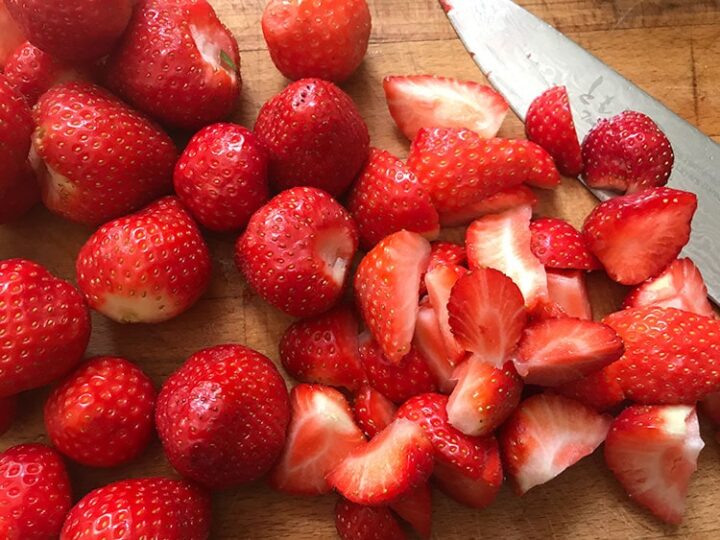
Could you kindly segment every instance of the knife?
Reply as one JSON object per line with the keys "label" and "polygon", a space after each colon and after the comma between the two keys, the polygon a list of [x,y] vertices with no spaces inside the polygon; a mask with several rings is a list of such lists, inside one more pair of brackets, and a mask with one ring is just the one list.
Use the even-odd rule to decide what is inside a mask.
{"label": "knife", "polygon": [[[675,155],[675,163],[669,182],[670,186],[695,193],[698,198],[698,207],[692,223],[691,239],[681,254],[693,259],[705,278],[710,298],[720,306],[720,146],[645,92],[548,24],[509,0],[439,0],[460,39],[490,83],[505,97],[513,111],[523,120],[532,100],[551,86],[566,85],[574,114],[576,126],[581,140],[599,118],[612,116],[628,109],[639,111],[648,115],[661,127],[671,142]],[[590,189],[602,201],[618,194],[609,191]]]}

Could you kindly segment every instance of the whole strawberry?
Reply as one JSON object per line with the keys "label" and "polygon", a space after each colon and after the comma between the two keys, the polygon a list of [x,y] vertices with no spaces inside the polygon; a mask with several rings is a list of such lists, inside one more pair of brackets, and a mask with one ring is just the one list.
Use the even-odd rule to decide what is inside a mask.
{"label": "whole strawberry", "polygon": [[281,192],[253,215],[245,231],[238,239],[235,250],[236,263],[248,282],[266,301],[287,314],[304,317],[314,316],[330,309],[337,301],[344,287],[350,264],[357,248],[358,238],[357,227],[347,211],[325,192],[315,188],[300,187]]}
{"label": "whole strawberry", "polygon": [[44,174],[40,175],[44,203],[52,211],[74,221],[92,225],[99,224],[137,209],[170,190],[177,151],[171,139],[153,123],[104,90],[91,84],[77,82],[57,85],[41,97],[34,112],[37,128],[33,137],[34,148],[45,165]]}
{"label": "whole strawberry", "polygon": [[194,129],[225,118],[234,107],[241,91],[240,56],[236,40],[218,18],[211,5],[205,0],[144,0],[137,8],[119,46],[109,59],[107,67],[107,82],[110,87],[134,106],[166,124],[186,129]]}
{"label": "whole strawberry", "polygon": [[8,396],[30,389],[46,385],[69,371],[80,361],[89,341],[91,325],[87,307],[81,295],[71,284],[54,276],[39,264],[23,259],[8,259],[0,263],[0,336],[7,336],[0,344],[0,396]]}
{"label": "whole strawberry", "polygon": [[296,186],[313,186],[323,189],[335,197],[346,191],[366,161],[369,151],[369,136],[368,129],[352,99],[344,92],[332,83],[317,79],[302,79],[290,85],[263,105],[259,113],[254,129],[256,134],[270,151],[270,179],[276,189],[281,190]]}
{"label": "whole strawberry", "polygon": [[71,509],[62,528],[61,540],[103,540],[109,538],[150,538],[168,540],[203,540],[208,538],[210,533],[211,510],[210,499],[204,491],[189,482],[159,477],[119,481],[91,491]]}
{"label": "whole strawberry", "polygon": [[5,176],[14,174],[22,168],[27,160],[30,147],[30,138],[33,128],[33,121],[30,109],[22,95],[8,78],[0,73],[0,168],[3,172],[3,177],[0,181],[0,188],[11,183],[5,180]]}
{"label": "whole strawberry", "polygon": [[76,263],[78,285],[91,307],[117,322],[132,323],[136,322],[157,323],[173,318],[191,307],[203,293],[209,284],[211,269],[209,250],[196,225],[176,197],[165,197],[136,213],[107,223],[95,232],[81,248]]}
{"label": "whole strawberry", "polygon": [[283,75],[294,80],[309,77],[315,77],[340,83],[348,78],[360,64],[367,50],[371,27],[371,17],[366,0],[321,0],[313,2],[304,2],[300,0],[272,0],[266,5],[262,19],[262,29],[273,63]]}
{"label": "whole strawberry", "polygon": [[98,467],[110,467],[126,463],[140,454],[148,444],[153,431],[153,416],[155,393],[151,380],[136,366],[123,358],[109,357],[96,357],[81,366],[53,391],[45,405],[45,425],[51,441],[63,453],[81,464]]}
{"label": "whole strawberry", "polygon": [[174,186],[178,196],[199,223],[208,229],[221,232],[239,229],[246,226],[252,214],[270,198],[267,178],[268,160],[267,152],[252,132],[239,125],[227,123],[219,123],[204,128],[191,139],[177,163],[174,174]]}
{"label": "whole strawberry", "polygon": [[58,537],[65,517],[72,504],[71,486],[63,460],[57,452],[48,446],[41,444],[23,444],[8,449],[0,454],[0,537],[4,539],[43,540]]}
{"label": "whole strawberry", "polygon": [[222,345],[198,351],[166,381],[158,396],[156,414],[157,430],[170,463],[183,475],[213,489],[229,488],[258,479],[270,469],[283,448],[289,419],[289,400],[284,381],[274,365],[268,358],[253,350],[240,345]]}

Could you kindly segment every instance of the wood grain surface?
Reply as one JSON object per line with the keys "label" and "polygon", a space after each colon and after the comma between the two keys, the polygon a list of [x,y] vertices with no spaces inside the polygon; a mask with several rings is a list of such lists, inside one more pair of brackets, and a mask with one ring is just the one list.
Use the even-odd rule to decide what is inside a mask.
{"label": "wood grain surface", "polygon": [[[518,2],[554,25],[720,142],[720,0],[525,0]],[[433,517],[434,538],[453,539],[490,538],[581,538],[585,539],[696,538],[720,538],[720,461],[712,427],[702,424],[706,444],[690,489],[686,522],[678,528],[665,526],[631,503],[606,468],[599,451],[553,480],[518,499],[505,487],[494,505],[482,511],[464,508],[435,491]],[[246,344],[277,360],[277,341],[291,320],[269,307],[249,290],[232,263],[233,235],[208,235],[214,266],[213,286],[192,310],[172,321],[156,326],[121,326],[96,315],[88,354],[118,354],[134,360],[150,374],[158,385],[196,349],[232,341]],[[435,0],[369,0],[373,18],[372,42],[363,65],[343,87],[354,97],[369,126],[373,144],[405,156],[409,145],[394,127],[385,105],[380,81],[387,74],[431,73],[483,81],[482,76],[461,45]],[[333,518],[334,497],[290,498],[260,483],[214,496],[214,539],[267,538],[315,539],[335,537]],[[243,95],[234,120],[251,128],[260,105],[287,83],[272,64],[264,43],[259,23],[265,0],[211,0],[224,22],[235,33],[242,51]],[[74,261],[79,248],[92,231],[67,223],[38,207],[17,224],[0,227],[0,258],[26,257],[46,265],[53,272],[74,282]],[[110,470],[96,470],[70,465],[76,497],[110,481],[146,475],[172,474],[156,440],[140,460],[128,466]],[[574,180],[565,180],[559,191],[542,193],[538,214],[562,216],[579,226],[596,201]],[[47,441],[42,422],[42,406],[48,390],[38,390],[22,395],[20,416],[11,431],[0,439],[0,450],[21,442]],[[589,279],[596,318],[617,308],[624,290],[594,275]],[[520,121],[510,117],[500,132],[504,136],[522,136]],[[446,235],[458,237],[462,231],[447,231]]]}

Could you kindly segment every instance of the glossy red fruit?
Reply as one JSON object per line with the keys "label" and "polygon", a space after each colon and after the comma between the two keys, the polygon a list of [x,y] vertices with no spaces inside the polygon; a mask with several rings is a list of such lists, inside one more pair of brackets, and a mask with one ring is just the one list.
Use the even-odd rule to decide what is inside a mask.
{"label": "glossy red fruit", "polygon": [[185,129],[195,129],[221,120],[230,114],[235,106],[241,90],[240,57],[237,43],[231,32],[220,21],[212,7],[206,0],[144,0],[137,8],[119,45],[107,61],[107,84],[134,106],[165,124]]}
{"label": "glossy red fruit", "polygon": [[0,398],[45,385],[67,373],[80,361],[89,341],[91,325],[88,309],[80,293],[69,283],[54,276],[42,266],[26,259],[8,259],[0,262],[0,336],[6,336],[0,346]]}
{"label": "glossy red fruit", "polygon": [[625,400],[625,394],[615,374],[618,363],[613,363],[603,369],[581,378],[554,388],[557,392],[565,396],[576,400],[600,412],[608,411],[620,405]]}
{"label": "glossy red fruit", "polygon": [[171,189],[173,168],[178,155],[172,139],[153,123],[104,90],[88,83],[75,82],[57,85],[43,95],[33,111],[37,128],[33,136],[34,148],[42,162],[41,171],[38,175],[45,205],[52,211],[71,220],[90,225],[96,225],[138,209]]}
{"label": "glossy red fruit", "polygon": [[175,190],[179,198],[201,225],[213,231],[224,232],[245,227],[253,214],[269,199],[269,189],[267,176],[268,166],[268,153],[254,134],[242,126],[228,123],[220,123],[205,127],[193,136],[177,162],[173,179]]}
{"label": "glossy red fruit", "polygon": [[43,444],[23,444],[8,449],[0,454],[0,537],[7,539],[40,540],[58,537],[64,520],[72,504],[72,497],[70,481],[63,461],[59,454],[50,447]]}
{"label": "glossy red fruit", "polygon": [[17,408],[17,396],[8,396],[0,398],[0,436],[9,430],[15,419]]}
{"label": "glossy red fruit", "polygon": [[537,205],[538,199],[532,189],[525,185],[521,184],[500,191],[486,198],[462,208],[446,213],[440,213],[440,222],[443,227],[451,227],[464,226],[481,217],[491,214],[498,214],[519,206],[529,205],[533,208]]}
{"label": "glossy red fruit", "polygon": [[548,288],[549,302],[560,309],[566,316],[587,320],[592,320],[592,309],[589,298],[585,278],[585,272],[578,270],[570,270],[546,269]]}
{"label": "glossy red fruit", "polygon": [[7,59],[20,44],[25,41],[25,37],[18,25],[13,19],[8,11],[4,2],[0,2],[0,71],[5,66]]}
{"label": "glossy red fruit", "polygon": [[403,540],[407,537],[389,508],[381,506],[365,506],[340,498],[335,509],[335,523],[338,534],[341,540]]}
{"label": "glossy red fruit", "polygon": [[433,270],[437,266],[443,265],[458,266],[466,266],[467,260],[465,246],[451,242],[441,241],[435,241],[431,243],[431,253],[427,268],[421,277],[420,296],[424,295],[427,291],[425,281],[425,277],[429,271]]}
{"label": "glossy red fruit", "polygon": [[531,239],[531,250],[545,267],[564,269],[593,270],[601,269],[600,263],[590,251],[581,233],[570,224],[560,218],[545,217],[530,221]]}
{"label": "glossy red fruit", "polygon": [[405,494],[391,505],[392,510],[396,513],[415,530],[420,537],[426,539],[430,538],[432,529],[432,491],[428,482]]}
{"label": "glossy red fruit", "polygon": [[154,409],[156,393],[151,380],[141,369],[123,358],[113,357],[95,357],[80,367],[61,383],[50,395],[44,409],[45,426],[51,441],[63,454],[84,465],[95,467],[112,467],[127,463],[141,454],[148,444],[154,430]]}
{"label": "glossy red fruit", "polygon": [[360,389],[354,398],[353,409],[356,422],[360,427],[368,439],[372,439],[376,435],[387,427],[393,421],[396,410],[396,406],[380,392],[369,385],[365,384]]}
{"label": "glossy red fruit", "polygon": [[450,327],[448,305],[453,287],[461,276],[468,272],[464,267],[455,265],[438,265],[427,272],[424,279],[428,293],[429,301],[435,312],[443,339],[445,351],[451,364],[456,365],[465,355],[465,349],[458,343]]}
{"label": "glossy red fruit", "polygon": [[[25,99],[9,79],[0,73],[0,127],[0,166],[3,171],[3,176],[7,175],[11,178],[23,167],[27,160],[30,147],[30,138],[33,128],[33,121],[31,112]],[[6,180],[0,180],[0,187],[5,188],[10,182]]]}
{"label": "glossy red fruit", "polygon": [[0,200],[3,202],[0,205],[0,224],[9,223],[19,219],[32,209],[32,208],[41,201],[40,190],[34,171],[29,163],[25,163],[18,171],[14,173],[7,171],[2,182],[3,186],[0,190]]}
{"label": "glossy red fruit", "polygon": [[446,349],[444,340],[437,315],[428,302],[420,306],[416,323],[413,345],[425,360],[430,371],[437,381],[438,391],[449,394],[457,383],[452,377],[454,367],[451,361],[450,355]]}
{"label": "glossy red fruit", "polygon": [[211,264],[209,250],[197,226],[176,197],[165,197],[138,212],[107,223],[95,232],[81,248],[76,263],[78,285],[92,308],[115,321],[126,323],[156,323],[168,320],[188,310],[206,290],[211,276]]}
{"label": "glossy red fruit", "polygon": [[61,536],[62,540],[102,540],[106,538],[161,538],[169,540],[182,540],[189,539],[206,540],[210,536],[211,504],[209,496],[194,484],[184,481],[158,477],[119,481],[91,491],[72,508],[63,526]]}
{"label": "glossy red fruit", "polygon": [[221,345],[196,352],[165,382],[158,397],[155,417],[158,433],[169,461],[181,474],[213,489],[225,489],[256,480],[267,472],[279,456],[284,444],[289,417],[289,401],[285,383],[271,360],[257,352],[240,345]]}
{"label": "glossy red fruit", "polygon": [[235,261],[251,287],[265,300],[282,311],[293,316],[308,317],[325,312],[336,304],[343,290],[351,261],[356,251],[358,243],[357,228],[349,213],[337,202],[325,192],[315,188],[300,187],[285,191],[273,198],[253,215],[244,233],[238,238],[235,249]]}
{"label": "glossy red fruit", "polygon": [[265,103],[258,114],[254,129],[256,134],[270,152],[270,180],[277,191],[297,186],[310,186],[320,188],[337,197],[348,189],[367,159],[369,151],[369,135],[367,127],[356,106],[348,95],[332,83],[318,79],[303,79],[289,85],[281,92]]}
{"label": "glossy red fruit", "polygon": [[525,154],[524,159],[529,162],[529,169],[525,183],[531,186],[544,189],[556,189],[560,184],[560,176],[552,156],[541,146],[531,141],[525,140],[519,140],[516,142],[518,153],[521,155]]}

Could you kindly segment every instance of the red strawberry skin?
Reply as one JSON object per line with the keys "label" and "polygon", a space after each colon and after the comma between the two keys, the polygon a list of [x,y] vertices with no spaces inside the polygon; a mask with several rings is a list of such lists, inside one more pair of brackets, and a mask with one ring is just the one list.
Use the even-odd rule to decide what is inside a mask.
{"label": "red strawberry skin", "polygon": [[72,504],[72,497],[70,481],[63,461],[59,454],[50,447],[43,444],[23,444],[8,449],[0,454],[0,534],[1,538],[37,540],[58,537],[66,515]]}
{"label": "red strawberry skin", "polygon": [[34,149],[45,164],[39,176],[44,203],[52,211],[71,220],[90,225],[96,225],[138,209],[171,189],[173,168],[177,157],[177,151],[171,139],[153,123],[104,90],[88,83],[75,82],[58,85],[43,95],[33,112],[37,128],[33,136]]}
{"label": "red strawberry skin", "polygon": [[300,0],[272,0],[266,4],[262,19],[262,29],[273,63],[284,76],[292,80],[314,77],[339,83],[348,78],[361,63],[367,50],[371,27],[371,16],[366,0],[322,0],[318,2],[307,3]]}
{"label": "red strawberry skin", "polygon": [[211,505],[209,496],[202,490],[189,482],[159,477],[119,481],[91,491],[72,508],[62,528],[61,538],[76,540],[99,540],[110,537],[185,539],[205,540],[210,536]]}
{"label": "red strawberry skin", "polygon": [[335,509],[335,522],[337,531],[341,540],[404,540],[406,535],[389,508],[380,506],[365,506],[340,498]]}
{"label": "red strawberry skin", "polygon": [[15,337],[3,341],[0,350],[0,397],[13,395],[26,390],[46,385],[69,371],[80,361],[89,341],[91,324],[87,306],[79,292],[69,283],[54,276],[42,266],[25,259],[8,259],[0,262],[0,335]]}
{"label": "red strawberry skin", "polygon": [[272,199],[252,216],[247,228],[237,241],[235,251],[235,262],[250,285],[265,300],[287,314],[300,317],[309,317],[325,312],[336,304],[343,290],[350,264],[358,245],[357,228],[349,213],[324,191],[314,188],[300,187],[284,191]]}
{"label": "red strawberry skin", "polygon": [[528,205],[534,208],[538,204],[538,199],[532,189],[525,185],[521,184],[500,191],[486,198],[462,208],[448,213],[440,214],[440,222],[443,227],[451,227],[464,226],[479,218],[489,214],[495,214],[503,212],[519,206]]}
{"label": "red strawberry skin", "polygon": [[367,384],[361,387],[354,399],[353,408],[356,421],[368,439],[372,439],[376,435],[383,430],[391,423],[394,418],[397,407],[380,392]]}
{"label": "red strawberry skin", "polygon": [[45,426],[51,441],[63,454],[84,465],[98,467],[111,467],[126,463],[138,456],[146,447],[153,433],[154,419],[155,391],[151,380],[137,367],[123,358],[111,357],[95,357],[76,370],[58,387],[53,391],[45,405]]}
{"label": "red strawberry skin", "polygon": [[615,374],[618,363],[613,363],[603,369],[571,382],[561,385],[555,389],[558,393],[573,399],[601,412],[610,410],[621,404],[625,398],[625,394]]}
{"label": "red strawberry skin", "polygon": [[[24,98],[9,79],[0,73],[0,124],[3,128],[0,132],[0,165],[3,171],[3,176],[11,177],[25,165],[30,148],[30,138],[33,128],[33,121],[31,112]],[[3,179],[0,183],[0,187],[5,188],[9,182]]]}
{"label": "red strawberry skin", "polygon": [[196,352],[165,382],[158,397],[155,419],[158,433],[169,461],[182,475],[214,489],[224,489],[256,480],[268,471],[282,450],[289,418],[289,400],[285,383],[272,362],[259,353],[241,345],[221,345]]}
{"label": "red strawberry skin", "polygon": [[238,45],[232,34],[221,22],[210,4],[205,0],[144,0],[138,6],[118,47],[110,57],[107,66],[107,85],[134,106],[165,124],[184,129],[195,129],[220,120],[231,114],[241,92],[240,59]]}
{"label": "red strawberry skin", "polygon": [[16,396],[8,396],[0,398],[0,436],[9,430],[14,421],[17,410],[17,400]]}
{"label": "red strawberry skin", "polygon": [[549,217],[543,217],[530,222],[531,238],[531,249],[533,253],[546,267],[562,269],[593,270],[600,270],[601,266],[598,260],[590,251],[581,233],[570,224],[562,219]]}
{"label": "red strawberry skin", "polygon": [[193,136],[177,162],[173,178],[175,190],[181,200],[201,225],[213,231],[224,232],[245,227],[253,213],[270,198],[267,176],[269,158],[266,151],[255,135],[244,127],[228,123],[218,123],[204,128]]}
{"label": "red strawberry skin", "polygon": [[254,128],[256,134],[270,152],[270,181],[277,191],[297,186],[313,186],[324,190],[334,196],[339,196],[348,189],[366,161],[369,153],[369,136],[368,129],[355,104],[348,95],[332,83],[318,79],[302,79],[291,84],[263,105],[258,115]]}
{"label": "red strawberry skin", "polygon": [[136,213],[107,223],[95,232],[81,248],[76,263],[78,285],[91,307],[117,322],[130,323],[142,322],[155,323],[166,321],[189,309],[204,292],[209,283],[211,271],[209,250],[197,226],[176,197],[165,197]]}

